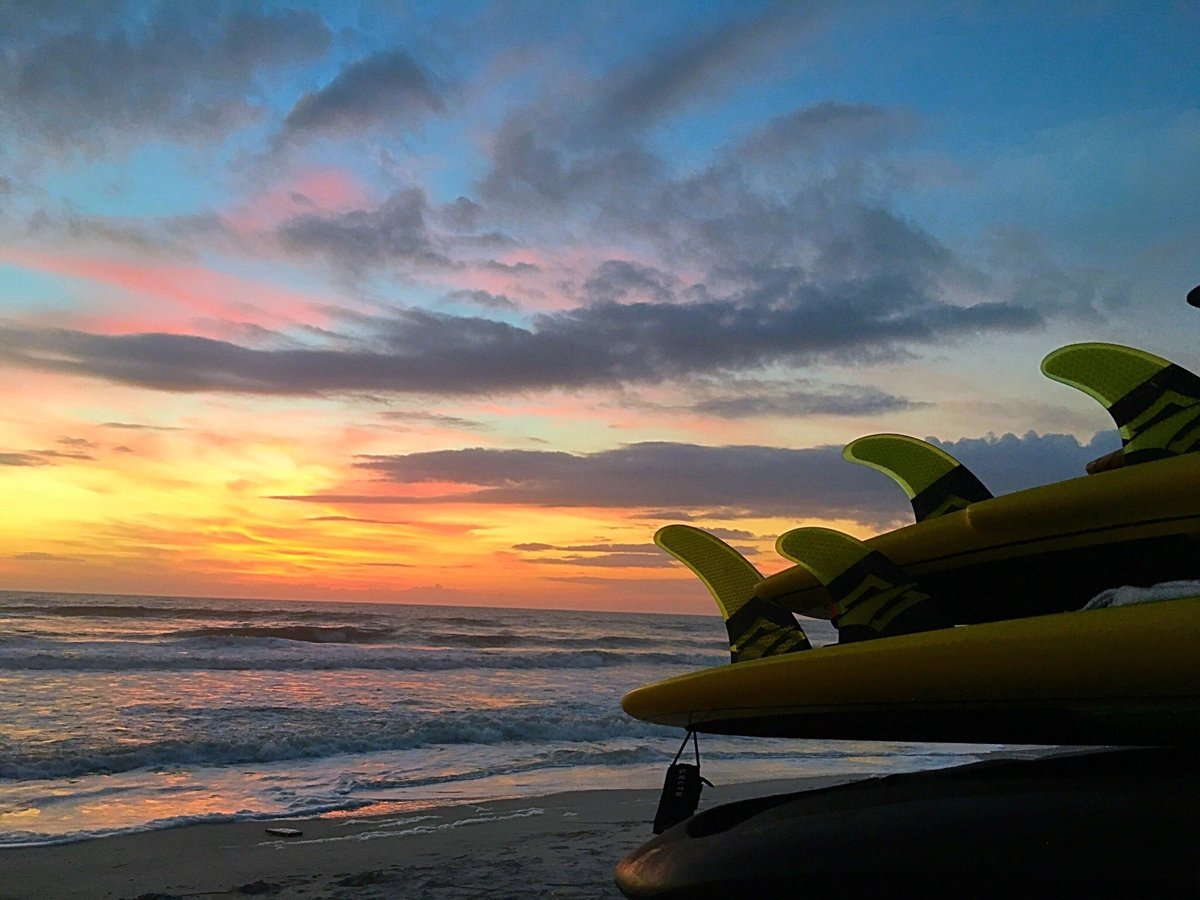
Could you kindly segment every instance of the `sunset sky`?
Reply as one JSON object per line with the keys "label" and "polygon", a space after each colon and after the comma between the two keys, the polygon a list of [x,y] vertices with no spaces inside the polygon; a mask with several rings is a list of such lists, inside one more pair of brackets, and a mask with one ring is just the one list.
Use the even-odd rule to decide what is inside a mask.
{"label": "sunset sky", "polygon": [[939,439],[999,493],[1082,474],[1085,461],[1118,446],[1111,424],[1097,403],[1039,375],[1041,357],[1062,344],[1089,339],[1130,343],[1199,369],[1200,312],[1183,301],[1200,277],[1200,19],[1195,3],[555,2],[113,3],[62,1],[0,4],[0,589],[709,611],[704,589],[650,543],[660,525],[681,520],[718,530],[768,574],[785,566],[772,550],[775,535],[801,524],[831,524],[864,537],[910,518],[905,496],[882,475],[841,461],[841,445],[862,434],[892,430]]}

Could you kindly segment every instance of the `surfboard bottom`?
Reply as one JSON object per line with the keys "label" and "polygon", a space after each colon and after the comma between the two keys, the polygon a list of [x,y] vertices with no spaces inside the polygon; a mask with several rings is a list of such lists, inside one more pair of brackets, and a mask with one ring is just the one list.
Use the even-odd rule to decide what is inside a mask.
{"label": "surfboard bottom", "polygon": [[1200,697],[1138,699],[1045,701],[862,705],[851,709],[810,707],[793,710],[710,710],[698,715],[680,715],[671,724],[705,733],[768,737],[935,742],[1032,744],[1091,746],[1179,746],[1200,744]]}
{"label": "surfboard bottom", "polygon": [[616,884],[628,898],[725,898],[731,896],[1003,896],[1026,895],[1082,896],[1191,895],[1200,887],[1200,779],[1193,750],[1139,749],[1093,752],[1031,760],[987,762],[952,769],[891,776],[831,788],[742,801],[704,811],[639,847],[616,866]]}

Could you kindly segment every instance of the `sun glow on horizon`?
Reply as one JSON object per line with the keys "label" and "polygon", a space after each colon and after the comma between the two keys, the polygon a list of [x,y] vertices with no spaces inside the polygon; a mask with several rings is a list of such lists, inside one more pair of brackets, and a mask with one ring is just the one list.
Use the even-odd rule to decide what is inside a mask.
{"label": "sun glow on horizon", "polygon": [[[318,3],[116,3],[0,14],[0,379],[0,589],[710,611],[704,587],[651,543],[655,529],[675,520],[713,529],[768,575],[788,564],[774,553],[775,536],[798,525],[827,525],[865,538],[911,517],[895,484],[841,460],[841,446],[864,433],[895,430],[941,441],[1001,492],[1069,477],[1111,439],[1111,423],[1090,399],[1041,377],[1037,364],[1055,346],[1082,339],[1135,344],[1195,369],[1195,312],[1181,298],[1199,279],[1192,250],[1200,225],[1200,124],[1190,86],[1200,78],[1195,23],[1179,9],[1108,6],[1038,11],[949,6],[890,9],[855,3],[816,15],[803,3],[575,3],[568,14],[553,8],[432,3],[382,9]],[[98,48],[62,62],[64,45]]]}

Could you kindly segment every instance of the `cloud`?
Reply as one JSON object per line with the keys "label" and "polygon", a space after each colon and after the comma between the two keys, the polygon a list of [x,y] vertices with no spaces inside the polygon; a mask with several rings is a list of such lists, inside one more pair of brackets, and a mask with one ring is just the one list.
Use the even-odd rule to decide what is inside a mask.
{"label": "cloud", "polygon": [[770,119],[726,152],[727,163],[741,166],[784,163],[812,165],[820,160],[838,157],[858,162],[866,154],[884,149],[898,137],[914,129],[916,124],[911,115],[872,104],[850,104],[833,101],[822,101]]}
{"label": "cloud", "polygon": [[873,474],[845,464],[837,446],[800,450],[755,446],[708,447],[682,443],[648,442],[580,456],[564,452],[475,448],[364,458],[355,465],[388,482],[407,484],[430,482],[459,483],[479,488],[465,499],[475,502],[541,506],[639,508],[672,507],[687,510],[720,510],[731,515],[787,515],[817,508],[876,514],[887,487],[874,483]]}
{"label": "cloud", "polygon": [[137,423],[113,422],[101,423],[101,427],[125,430],[171,431],[175,431],[182,430],[174,426],[160,426]]}
{"label": "cloud", "polygon": [[405,52],[393,50],[379,53],[348,65],[325,87],[302,96],[285,118],[282,131],[283,139],[292,139],[302,135],[327,134],[356,135],[365,128],[383,124],[413,128],[429,114],[445,114],[446,104],[431,75]]}
{"label": "cloud", "polygon": [[590,556],[573,555],[562,557],[552,557],[530,560],[537,565],[560,565],[601,568],[670,568],[675,564],[673,559],[658,551],[654,553],[615,553]]}
{"label": "cloud", "polygon": [[660,553],[659,549],[652,543],[627,544],[603,543],[572,545],[553,545],[541,543],[524,543],[513,545],[513,549],[529,552],[538,552],[550,550],[561,552],[578,553],[611,553],[638,554],[656,554]]}
{"label": "cloud", "polygon": [[155,136],[184,141],[215,139],[242,125],[258,114],[250,100],[257,71],[306,62],[327,51],[331,34],[319,16],[310,11],[282,10],[262,13],[239,5],[193,7],[170,4],[160,7],[147,18],[129,17],[119,24],[111,14],[63,19],[63,29],[46,20],[28,23],[28,29],[7,36],[12,50],[0,65],[0,108],[11,122],[9,133],[38,137],[60,151],[105,149],[111,146],[129,146],[136,140]]}
{"label": "cloud", "polygon": [[[527,543],[514,545],[513,549],[529,553],[539,553],[550,551],[569,555],[541,556],[529,557],[528,562],[541,565],[562,565],[604,568],[668,568],[674,564],[672,558],[660,550],[655,544],[648,542],[640,544],[627,544],[607,543],[559,546],[541,543]],[[749,556],[757,554],[757,548],[743,546],[740,551]]]}
{"label": "cloud", "polygon": [[41,456],[35,453],[0,452],[0,466],[27,467],[46,465],[49,462]]}
{"label": "cloud", "polygon": [[45,552],[31,551],[13,555],[8,558],[16,560],[35,562],[70,563],[80,562],[80,558]]}
{"label": "cloud", "polygon": [[750,390],[698,401],[687,408],[693,411],[718,418],[739,419],[759,417],[792,417],[816,415],[849,416],[869,416],[923,407],[931,404],[909,400],[875,388],[849,385],[833,385],[829,389],[769,390]]}
{"label": "cloud", "polygon": [[520,307],[515,301],[503,294],[496,294],[480,289],[474,290],[458,290],[447,295],[447,299],[471,304],[485,309],[516,310]]}
{"label": "cloud", "polygon": [[187,335],[152,333],[111,336],[69,330],[0,325],[0,347],[9,363],[33,369],[70,373],[160,390],[296,395],[364,391],[465,395],[562,387],[610,386],[758,367],[774,362],[801,364],[827,359],[867,361],[893,357],[914,344],[928,344],[979,331],[1021,331],[1040,325],[1041,317],[1033,309],[995,302],[963,307],[904,292],[902,283],[870,282],[855,286],[840,297],[828,297],[796,278],[748,296],[688,303],[602,302],[564,312],[537,316],[530,328],[474,317],[456,317],[414,309],[399,311],[394,318],[373,320],[376,332],[369,345],[356,349],[251,348],[219,340]]}
{"label": "cloud", "polygon": [[[588,454],[547,451],[478,448],[366,457],[355,465],[390,484],[454,483],[477,488],[471,494],[419,499],[386,495],[319,495],[279,498],[329,502],[421,503],[446,501],[515,505],[638,509],[651,511],[655,517],[686,521],[703,515],[847,518],[883,528],[911,516],[904,494],[885,476],[844,461],[839,445],[797,449],[760,446],[704,446],[682,443],[646,442]],[[1085,444],[1070,435],[1028,433],[1020,437],[1010,434],[938,443],[969,466],[997,495],[1083,475],[1086,462],[1120,445],[1115,432],[1100,432]],[[516,548],[530,552],[552,550],[577,552],[614,549],[601,544],[572,547],[529,543]],[[745,532],[725,532],[729,539],[747,539]]]}
{"label": "cloud", "polygon": [[285,247],[302,256],[322,254],[338,268],[359,272],[366,268],[399,262],[442,267],[452,265],[436,244],[435,237],[425,221],[430,210],[423,190],[411,188],[395,192],[382,206],[372,210],[358,210],[332,215],[313,214],[294,217],[280,225],[278,234]]}
{"label": "cloud", "polygon": [[583,285],[584,296],[592,303],[613,303],[635,298],[652,302],[669,303],[675,301],[679,283],[674,276],[657,268],[622,260],[609,260],[601,263]]}
{"label": "cloud", "polygon": [[57,443],[67,447],[74,448],[79,451],[84,450],[96,449],[97,445],[88,439],[65,436],[58,439]]}
{"label": "cloud", "polygon": [[470,430],[487,429],[486,425],[480,421],[421,410],[389,410],[381,413],[382,418],[393,421],[404,423],[416,422]]}
{"label": "cloud", "polygon": [[816,4],[781,3],[751,17],[733,17],[695,35],[662,43],[640,60],[625,62],[600,78],[594,89],[596,100],[589,111],[590,127],[588,134],[612,135],[634,128],[643,128],[674,112],[700,102],[711,102],[714,96],[762,72],[764,68],[783,53],[795,54],[799,41],[815,30],[819,18],[813,14]]}

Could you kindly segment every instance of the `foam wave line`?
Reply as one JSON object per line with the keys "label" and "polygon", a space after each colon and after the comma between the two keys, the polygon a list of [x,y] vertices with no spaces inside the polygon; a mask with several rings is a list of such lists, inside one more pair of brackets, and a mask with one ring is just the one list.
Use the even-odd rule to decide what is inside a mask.
{"label": "foam wave line", "polygon": [[[89,747],[85,753],[72,741],[51,742],[31,747],[0,746],[0,779],[37,780],[70,778],[182,766],[220,766],[258,764],[355,754],[410,750],[434,746],[527,744],[531,742],[596,743],[623,737],[644,740],[672,733],[667,729],[642,723],[619,714],[588,713],[566,716],[553,708],[435,714],[377,722],[374,730],[363,730],[323,718],[277,735],[264,728],[246,728],[235,734],[190,739],[174,735],[132,746],[115,740]],[[568,753],[551,762],[541,754],[517,773],[582,760],[612,764],[643,760],[640,752],[632,755],[597,753],[589,748],[578,755]],[[459,772],[426,783],[503,774],[491,771]],[[341,786],[343,794],[361,789],[365,785],[355,782]],[[392,785],[379,784],[372,785],[377,790]],[[661,758],[661,748],[654,758]]]}
{"label": "foam wave line", "polygon": [[146,644],[136,647],[129,645],[57,644],[47,647],[28,646],[29,642],[11,641],[0,647],[0,671],[76,671],[99,672],[169,671],[319,671],[351,669],[401,671],[572,669],[595,669],[637,665],[670,666],[696,668],[720,663],[720,653],[624,652],[608,650],[577,651],[461,652],[432,653],[418,650],[357,651],[349,644],[326,643],[321,649],[326,652],[287,651],[301,642],[289,639],[260,638],[247,647],[239,637],[214,638],[208,637],[179,641],[175,647]]}

